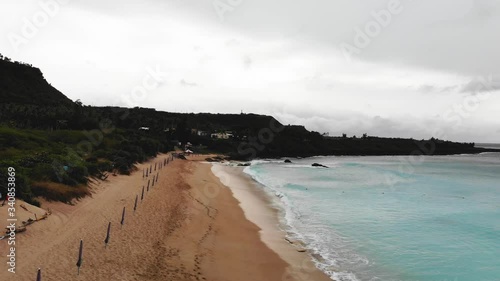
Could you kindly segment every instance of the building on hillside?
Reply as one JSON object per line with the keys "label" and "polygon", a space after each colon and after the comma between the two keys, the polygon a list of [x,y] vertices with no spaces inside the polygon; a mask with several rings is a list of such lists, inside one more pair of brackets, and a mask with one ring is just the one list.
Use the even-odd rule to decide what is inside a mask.
{"label": "building on hillside", "polygon": [[198,136],[200,136],[204,137],[209,135],[209,132],[200,130],[198,130],[197,133]]}
{"label": "building on hillside", "polygon": [[211,138],[220,139],[228,139],[234,137],[234,136],[231,131],[227,131],[225,132],[213,133],[211,134]]}

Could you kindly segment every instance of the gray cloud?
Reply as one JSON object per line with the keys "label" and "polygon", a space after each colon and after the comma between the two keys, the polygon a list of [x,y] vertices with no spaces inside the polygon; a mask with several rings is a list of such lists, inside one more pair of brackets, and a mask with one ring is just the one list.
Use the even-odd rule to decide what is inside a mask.
{"label": "gray cloud", "polygon": [[[498,61],[500,61],[500,37],[495,36],[500,25],[500,2],[493,0],[424,0],[418,1],[400,0],[402,12],[392,16],[387,26],[383,28],[379,35],[369,38],[371,42],[357,57],[364,60],[395,63],[454,72],[474,76],[498,72]],[[190,17],[202,24],[207,23],[216,24],[238,32],[262,38],[284,38],[322,45],[326,48],[337,48],[342,43],[353,43],[357,28],[363,31],[369,22],[376,21],[374,14],[378,14],[387,9],[389,1],[385,0],[361,1],[336,1],[324,0],[302,1],[276,0],[272,1],[260,0],[247,1],[228,12],[224,22],[220,22],[211,1],[200,1],[126,0],[118,2],[89,0],[90,1],[76,1],[72,4],[98,12],[118,16],[146,17],[151,14],[162,15],[169,9],[176,9],[182,12],[185,17]]]}
{"label": "gray cloud", "polygon": [[456,85],[446,86],[426,85],[422,85],[418,87],[417,86],[417,90],[422,93],[426,94],[430,94],[449,93],[456,93],[458,89],[465,87],[464,85]]}
{"label": "gray cloud", "polygon": [[[18,53],[14,52],[5,35],[0,42],[6,48],[0,52],[14,59],[26,61],[40,67],[49,81],[72,99],[80,99],[88,104],[120,104],[122,93],[128,93],[142,81],[146,68],[157,65],[168,74],[167,80],[179,83],[166,83],[157,91],[150,91],[144,100],[138,101],[140,106],[167,106],[159,109],[173,111],[252,112],[275,115],[286,123],[304,124],[310,129],[323,132],[424,138],[432,136],[434,129],[446,130],[451,139],[471,141],[477,139],[491,142],[498,141],[500,95],[493,95],[479,104],[476,111],[469,112],[462,125],[452,129],[442,120],[450,108],[464,104],[464,96],[480,92],[500,90],[500,37],[496,35],[500,24],[500,2],[493,0],[400,0],[402,11],[382,24],[380,18],[388,8],[389,0],[353,1],[310,0],[260,0],[244,1],[225,14],[223,22],[214,9],[212,1],[182,0],[104,0],[69,1]],[[0,19],[0,33],[21,32],[23,18],[31,18],[40,8],[36,1],[20,0],[3,4],[9,13]],[[342,43],[352,45],[360,50],[350,61],[345,59],[339,47]],[[374,24],[380,24],[380,32],[366,40],[366,29]],[[366,46],[356,46],[356,40],[365,37]],[[192,99],[192,103],[175,102],[178,97]],[[485,88],[480,77],[488,77],[492,78]]]}
{"label": "gray cloud", "polygon": [[192,82],[188,82],[184,79],[180,79],[182,80],[180,82],[181,86],[186,87],[196,87],[199,85],[196,83]]}
{"label": "gray cloud", "polygon": [[245,57],[244,55],[243,62],[243,63],[246,69],[250,68],[253,63],[253,59],[248,55],[246,55]]}
{"label": "gray cloud", "polygon": [[419,87],[418,90],[423,93],[429,93],[434,92],[436,91],[436,87],[431,85],[423,85]]}
{"label": "gray cloud", "polygon": [[492,92],[500,90],[500,75],[492,76],[494,75],[490,75],[486,76],[472,79],[471,81],[462,87],[460,91],[463,93],[473,93]]}

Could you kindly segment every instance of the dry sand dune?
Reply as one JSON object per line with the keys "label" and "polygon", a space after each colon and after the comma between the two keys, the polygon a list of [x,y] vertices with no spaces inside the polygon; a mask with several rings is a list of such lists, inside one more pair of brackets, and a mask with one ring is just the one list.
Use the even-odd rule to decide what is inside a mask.
{"label": "dry sand dune", "polygon": [[[152,177],[142,179],[142,169],[165,159],[167,155],[162,155],[150,162],[138,165],[138,171],[129,176],[110,176],[109,180],[94,187],[93,197],[85,198],[73,206],[55,202],[43,202],[42,207],[51,209],[52,214],[48,219],[31,225],[26,232],[17,234],[17,260],[16,275],[7,272],[7,244],[5,240],[0,241],[0,280],[35,280],[37,268],[42,268],[43,280],[65,281],[70,280],[175,280],[246,281],[255,280],[266,281],[295,280],[285,273],[289,265],[261,241],[258,227],[246,219],[243,211],[229,189],[222,185],[217,177],[210,172],[210,165],[194,161],[176,160],[159,171],[159,181],[144,195],[144,200],[140,202],[141,190]],[[80,238],[84,240],[83,263],[78,277],[76,264]],[[110,243],[106,249],[104,243],[108,221],[112,223]],[[119,225],[123,206],[127,207],[124,226]],[[139,195],[138,210],[133,214],[134,199]],[[41,213],[45,211],[29,205],[28,209]],[[0,219],[4,220],[6,208],[2,206]],[[21,213],[17,207],[18,215],[25,217],[30,213]]]}

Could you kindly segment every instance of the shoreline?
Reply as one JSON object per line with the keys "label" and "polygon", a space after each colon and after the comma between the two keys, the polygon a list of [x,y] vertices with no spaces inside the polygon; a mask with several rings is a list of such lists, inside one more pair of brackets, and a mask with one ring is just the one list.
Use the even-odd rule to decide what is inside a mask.
{"label": "shoreline", "polygon": [[[160,155],[147,162],[135,165],[138,169],[129,176],[121,175],[113,176],[93,187],[92,195],[84,198],[73,205],[42,201],[42,209],[35,211],[42,212],[50,207],[52,213],[48,218],[32,225],[26,231],[16,236],[16,254],[17,262],[15,275],[7,271],[6,256],[0,257],[0,280],[34,280],[37,269],[41,267],[43,279],[55,281],[78,280],[116,280],[237,281],[316,281],[331,280],[313,266],[313,272],[306,270],[307,275],[302,271],[314,264],[306,253],[299,253],[281,237],[280,245],[292,253],[284,255],[282,251],[276,251],[263,241],[260,233],[263,229],[248,219],[231,189],[227,188],[211,170],[213,165],[202,163],[205,156],[191,156],[186,160],[175,160],[161,170],[154,172],[147,178],[142,178],[142,169],[165,159],[166,155]],[[139,202],[137,210],[133,211],[134,199],[141,196],[141,188],[159,172],[158,183],[145,192],[144,199]],[[84,240],[83,263],[78,276],[76,264],[80,238]],[[104,243],[108,221],[112,223],[110,244],[106,247]],[[124,225],[119,225],[123,207],[127,207]],[[6,241],[0,241],[0,252],[6,252],[8,246]],[[1,207],[0,218],[6,209]]]}
{"label": "shoreline", "polygon": [[239,205],[243,210],[246,218],[260,228],[259,235],[261,239],[266,245],[280,256],[288,265],[284,278],[298,278],[301,280],[321,281],[334,280],[317,267],[312,257],[304,247],[302,241],[296,240],[289,240],[286,236],[286,231],[282,229],[283,224],[279,216],[279,211],[273,204],[273,199],[262,189],[261,185],[250,176],[243,171],[245,167],[234,166],[230,166],[218,163],[214,163],[211,170],[220,180],[225,185],[230,189],[234,197],[239,201]]}

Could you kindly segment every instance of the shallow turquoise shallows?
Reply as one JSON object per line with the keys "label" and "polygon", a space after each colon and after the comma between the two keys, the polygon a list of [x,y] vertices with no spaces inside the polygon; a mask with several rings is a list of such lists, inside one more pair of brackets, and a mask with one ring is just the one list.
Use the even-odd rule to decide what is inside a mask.
{"label": "shallow turquoise shallows", "polygon": [[[264,189],[275,198],[275,203],[282,211],[283,222],[290,236],[304,241],[316,259],[318,266],[337,280],[432,281],[500,281],[500,153],[486,153],[478,155],[447,156],[412,158],[402,156],[364,157],[318,157],[296,160],[290,163],[274,160],[270,161],[258,160],[244,170],[262,184]],[[310,167],[315,162],[327,165],[329,169]]]}

